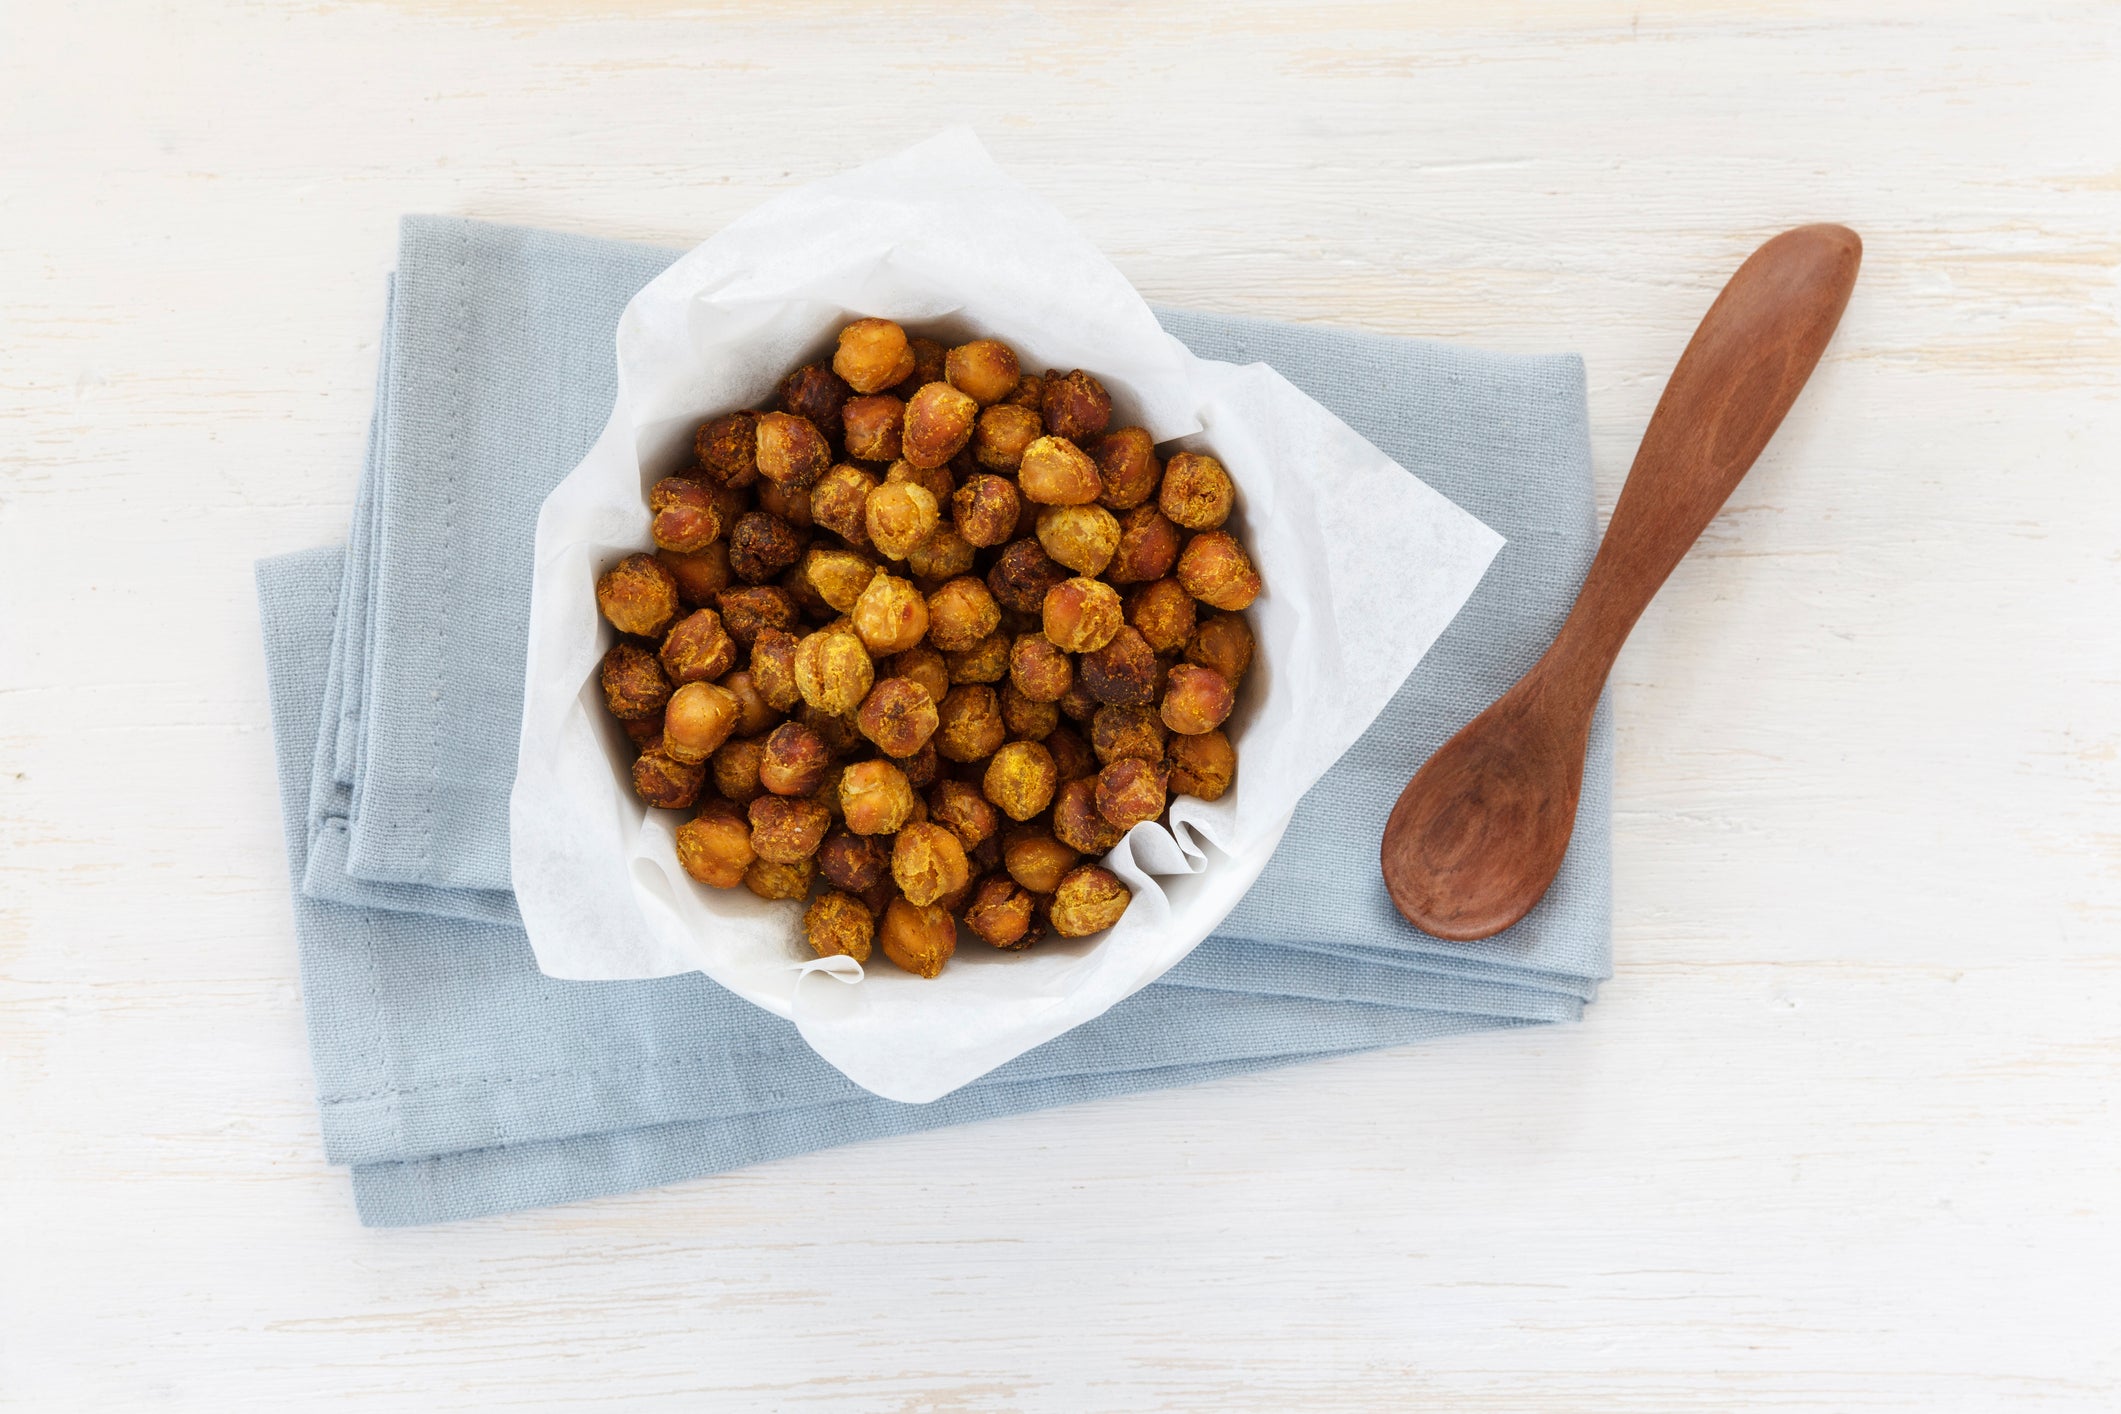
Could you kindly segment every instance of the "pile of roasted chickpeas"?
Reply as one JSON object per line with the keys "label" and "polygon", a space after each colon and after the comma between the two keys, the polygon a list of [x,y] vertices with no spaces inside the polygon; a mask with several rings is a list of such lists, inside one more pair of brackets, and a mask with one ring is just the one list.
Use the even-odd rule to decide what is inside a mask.
{"label": "pile of roasted chickpeas", "polygon": [[951,348],[874,317],[843,328],[831,363],[800,366],[780,383],[774,410],[727,412],[698,429],[695,466],[655,484],[648,499],[655,553],[629,555],[597,580],[598,607],[621,635],[600,669],[605,700],[637,749],[632,785],[650,807],[698,811],[675,831],[679,863],[694,880],[771,899],[810,899],[804,930],[815,953],[868,960],[874,943],[899,968],[934,978],[956,950],[958,920],[994,948],[1022,950],[1045,936],[1083,937],[1116,923],[1132,894],[1097,862],[1135,824],[1163,816],[1171,793],[1216,800],[1228,789],[1237,763],[1223,726],[1255,650],[1243,613],[1262,588],[1245,548],[1226,530],[1235,488],[1215,457],[1181,451],[1162,461],[1144,428],[1110,429],[1110,397],[1085,371],[1025,374],[1008,346],[985,338]]}

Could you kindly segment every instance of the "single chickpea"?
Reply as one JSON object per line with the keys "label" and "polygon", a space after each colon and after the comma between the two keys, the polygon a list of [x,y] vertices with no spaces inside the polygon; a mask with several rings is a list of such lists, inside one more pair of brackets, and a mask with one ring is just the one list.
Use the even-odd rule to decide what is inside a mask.
{"label": "single chickpea", "polygon": [[1102,490],[1096,464],[1072,442],[1051,434],[1037,438],[1023,452],[1018,470],[1019,493],[1030,501],[1043,505],[1070,505],[1094,502]]}
{"label": "single chickpea", "polygon": [[757,480],[756,433],[757,414],[750,411],[737,411],[714,418],[703,424],[696,435],[695,452],[701,470],[710,479],[734,489],[742,489]]}
{"label": "single chickpea", "polygon": [[1043,379],[1036,375],[1026,373],[1020,378],[1016,387],[1003,401],[1005,405],[1022,407],[1035,412],[1042,406]]}
{"label": "single chickpea", "polygon": [[818,849],[831,822],[830,812],[822,805],[808,798],[768,795],[760,796],[748,804],[747,813],[752,829],[752,847],[759,858],[777,863],[790,864],[810,859]]}
{"label": "single chickpea", "polygon": [[755,859],[742,878],[745,887],[762,899],[771,900],[801,899],[807,896],[812,886],[815,873],[814,861],[807,858],[791,863],[773,862],[762,857]]}
{"label": "single chickpea", "polygon": [[808,535],[777,516],[763,511],[752,511],[738,518],[729,531],[730,557],[732,568],[737,577],[753,584],[768,582],[797,563],[807,545]]}
{"label": "single chickpea", "polygon": [[1079,857],[1078,853],[1044,830],[1033,826],[1024,826],[1009,832],[1004,838],[1003,851],[1004,867],[1011,878],[1034,894],[1050,894],[1056,889],[1062,876],[1075,865]]}
{"label": "single chickpea", "polygon": [[850,613],[854,630],[869,651],[879,656],[905,652],[919,645],[930,629],[928,601],[910,581],[878,571],[862,591]]}
{"label": "single chickpea", "polygon": [[1183,649],[1196,631],[1197,603],[1174,578],[1160,578],[1136,588],[1126,597],[1125,620],[1137,630],[1152,649],[1161,654]]}
{"label": "single chickpea", "polygon": [[804,416],[774,412],[760,415],[757,429],[757,466],[761,475],[786,491],[807,493],[830,466],[830,447],[823,432]]}
{"label": "single chickpea", "polygon": [[1045,809],[1052,799],[1057,783],[1057,773],[1051,754],[1037,742],[1017,741],[1001,746],[990,758],[983,779],[983,792],[1002,812],[1018,823],[1026,821]]}
{"label": "single chickpea", "polygon": [[631,768],[633,786],[640,799],[650,806],[668,809],[682,809],[692,806],[705,783],[706,769],[704,762],[688,762],[671,755],[662,741],[652,744],[637,757]]}
{"label": "single chickpea", "polygon": [[938,976],[954,952],[956,944],[956,923],[947,910],[940,907],[915,905],[905,898],[891,900],[883,915],[878,940],[885,957],[901,969],[928,980]]}
{"label": "single chickpea", "polygon": [[672,686],[655,655],[634,644],[620,642],[607,651],[600,668],[600,679],[607,706],[613,715],[623,720],[636,720],[649,718],[661,712],[671,696]]}
{"label": "single chickpea", "polygon": [[854,714],[873,684],[873,664],[856,632],[827,630],[811,633],[799,642],[794,659],[796,683],[804,701],[817,709],[839,717]]}
{"label": "single chickpea", "polygon": [[961,841],[949,828],[930,822],[910,823],[899,831],[893,846],[892,877],[905,899],[917,905],[931,904],[964,886],[969,880],[969,866]]}
{"label": "single chickpea", "polygon": [[1254,656],[1255,642],[1249,626],[1240,614],[1216,614],[1202,620],[1185,645],[1186,661],[1219,672],[1234,692],[1247,672]]}
{"label": "single chickpea", "polygon": [[1014,390],[1021,376],[1017,355],[1005,345],[993,339],[980,339],[951,349],[946,356],[945,375],[949,383],[983,407],[1000,401]]}
{"label": "single chickpea", "polygon": [[644,751],[660,738],[663,726],[663,712],[658,710],[651,715],[641,718],[620,719],[620,724],[636,752]]}
{"label": "single chickpea", "polygon": [[877,682],[859,707],[856,719],[861,733],[889,757],[908,757],[919,751],[933,736],[939,724],[937,701],[925,689],[909,679],[889,676]]}
{"label": "single chickpea", "polygon": [[939,520],[939,511],[934,495],[925,487],[908,482],[885,483],[870,494],[865,504],[865,526],[871,543],[877,551],[894,560],[901,560],[934,529]]}
{"label": "single chickpea", "polygon": [[969,443],[979,408],[975,400],[943,381],[923,386],[908,400],[903,421],[901,456],[918,467],[940,467]]}
{"label": "single chickpea", "polygon": [[784,378],[777,391],[780,407],[787,413],[803,417],[828,439],[839,437],[842,430],[842,408],[853,390],[839,377],[821,364],[799,366]]}
{"label": "single chickpea", "polygon": [[1102,384],[1093,376],[1079,369],[1060,376],[1049,371],[1041,389],[1041,411],[1044,424],[1052,434],[1080,443],[1095,438],[1106,430],[1112,411],[1110,398]]}
{"label": "single chickpea", "polygon": [[1020,505],[1016,487],[1004,477],[982,473],[969,479],[952,494],[951,507],[958,533],[969,545],[987,547],[1004,543],[1013,531],[1018,518]]}
{"label": "single chickpea", "polygon": [[877,477],[850,463],[841,463],[831,468],[810,491],[811,518],[815,525],[838,535],[852,546],[861,549],[870,545],[866,521],[867,498],[882,483]]}
{"label": "single chickpea", "polygon": [[893,655],[889,665],[889,675],[906,679],[921,687],[938,704],[946,694],[951,684],[946,659],[939,651],[923,643]]}
{"label": "single chickpea", "polygon": [[970,446],[978,466],[997,472],[1016,472],[1028,447],[1045,433],[1037,410],[1004,403],[984,409],[977,420]]}
{"label": "single chickpea", "polygon": [[1042,613],[1045,597],[1052,589],[1070,578],[1070,572],[1053,561],[1034,538],[1022,538],[1009,542],[988,572],[987,583],[998,603],[1008,610],[1033,615]]}
{"label": "single chickpea", "polygon": [[1069,847],[1084,854],[1101,856],[1115,847],[1125,833],[1100,813],[1097,804],[1098,776],[1069,780],[1060,786],[1054,801],[1052,827],[1056,838]]}
{"label": "single chickpea", "polygon": [[1000,607],[986,584],[974,576],[966,575],[947,582],[928,597],[928,639],[933,646],[946,653],[965,650],[974,646],[998,629],[1000,620]]}
{"label": "single chickpea", "polygon": [[962,684],[952,687],[938,707],[939,724],[933,740],[941,757],[955,762],[969,763],[984,760],[1006,741],[1006,726],[1001,717],[998,698],[993,689],[981,684]]}
{"label": "single chickpea", "polygon": [[1036,532],[1039,542],[1053,560],[1074,570],[1079,574],[1093,577],[1102,573],[1111,562],[1120,542],[1121,528],[1116,518],[1100,505],[1047,506],[1037,515]]}
{"label": "single chickpea", "polygon": [[1056,703],[1028,698],[1017,689],[1013,682],[1006,682],[999,688],[998,695],[1004,723],[1011,736],[1025,741],[1042,741],[1058,727],[1060,714]]}
{"label": "single chickpea", "polygon": [[1064,783],[1095,776],[1101,767],[1092,749],[1072,727],[1058,726],[1041,741],[1054,757],[1059,778]]}
{"label": "single chickpea", "polygon": [[1106,645],[1123,625],[1123,609],[1116,589],[1097,580],[1077,576],[1057,586],[1047,594],[1041,609],[1044,637],[1067,652],[1088,653]]}
{"label": "single chickpea", "polygon": [[739,670],[725,675],[718,681],[739,700],[739,718],[736,731],[739,736],[757,736],[771,730],[781,720],[781,714],[767,702],[750,670]]}
{"label": "single chickpea", "polygon": [[1100,705],[1078,674],[1068,690],[1056,704],[1061,712],[1071,720],[1083,724],[1088,724]]}
{"label": "single chickpea", "polygon": [[695,480],[672,477],[661,480],[652,487],[649,498],[652,540],[660,549],[689,553],[699,552],[722,535],[724,526],[715,498],[706,484]]}
{"label": "single chickpea", "polygon": [[952,683],[999,683],[1007,676],[1010,651],[1010,640],[1007,634],[998,631],[977,642],[973,647],[948,654],[945,658]]}
{"label": "single chickpea", "polygon": [[1182,663],[1171,669],[1160,710],[1161,720],[1173,731],[1185,735],[1197,735],[1216,729],[1227,719],[1234,705],[1234,695],[1226,681],[1212,669]]}
{"label": "single chickpea", "polygon": [[675,832],[675,853],[682,869],[692,879],[716,888],[729,889],[739,886],[756,857],[751,845],[749,824],[731,805],[713,801],[694,818],[679,825]]}
{"label": "single chickpea", "polygon": [[1073,680],[1072,659],[1041,633],[1027,633],[1018,636],[1012,644],[1009,671],[1012,685],[1027,698],[1035,701],[1054,702],[1066,693]]}
{"label": "single chickpea", "polygon": [[725,674],[735,661],[736,646],[723,629],[718,615],[710,608],[694,611],[672,628],[664,639],[659,652],[661,664],[673,684],[713,681]]}
{"label": "single chickpea", "polygon": [[759,783],[774,794],[786,796],[808,796],[816,790],[833,758],[823,738],[813,729],[797,722],[786,722],[774,729],[764,742],[758,768]]}
{"label": "single chickpea", "polygon": [[659,637],[678,613],[677,583],[669,571],[651,555],[637,554],[626,557],[600,577],[595,588],[600,611],[620,632],[653,638]]}
{"label": "single chickpea", "polygon": [[906,775],[910,784],[918,790],[927,788],[937,781],[940,770],[940,756],[932,739],[911,756],[895,760]]}
{"label": "single chickpea", "polygon": [[786,712],[793,709],[801,699],[794,671],[794,656],[800,641],[784,629],[770,628],[759,632],[752,646],[748,670],[761,697],[777,711]]}
{"label": "single chickpea", "polygon": [[1099,708],[1092,719],[1091,743],[1097,760],[1104,765],[1129,757],[1152,761],[1162,760],[1169,733],[1155,711],[1140,707],[1103,706]]}
{"label": "single chickpea", "polygon": [[856,834],[844,826],[838,826],[829,832],[815,857],[819,871],[831,884],[850,893],[865,894],[879,883],[888,881],[890,857],[889,842],[875,837]]}
{"label": "single chickpea", "polygon": [[659,550],[654,557],[673,577],[681,604],[694,608],[712,606],[717,594],[730,584],[732,573],[726,541],[717,541],[698,552],[689,553]]}
{"label": "single chickpea", "polygon": [[878,318],[864,318],[847,325],[840,333],[832,363],[833,371],[855,392],[872,395],[892,386],[914,373],[915,355],[904,329],[895,322]]}
{"label": "single chickpea", "polygon": [[1057,884],[1050,912],[1050,921],[1055,933],[1062,937],[1084,937],[1117,924],[1131,902],[1131,892],[1115,874],[1099,866],[1085,865],[1073,870]]}
{"label": "single chickpea", "polygon": [[1170,573],[1181,548],[1181,537],[1178,527],[1153,506],[1144,505],[1131,510],[1121,519],[1118,543],[1107,572],[1108,579],[1115,584],[1141,583],[1161,579]]}
{"label": "single chickpea", "polygon": [[980,882],[966,911],[965,920],[970,929],[984,941],[997,948],[1016,949],[1028,945],[1034,914],[1032,895],[1005,876],[992,876]]}
{"label": "single chickpea", "polygon": [[848,830],[860,835],[879,836],[893,834],[907,823],[913,811],[913,792],[903,773],[888,760],[869,760],[848,765],[840,781],[839,800]]}
{"label": "single chickpea", "polygon": [[980,790],[968,782],[947,779],[936,782],[928,793],[929,820],[951,830],[968,852],[977,849],[987,841],[996,837],[1000,828],[1000,814]]}
{"label": "single chickpea", "polygon": [[715,597],[725,630],[741,646],[753,646],[764,629],[791,630],[799,621],[797,606],[786,590],[772,584],[724,589]]}
{"label": "single chickpea", "polygon": [[842,408],[843,440],[848,456],[864,461],[889,462],[898,459],[901,454],[901,437],[905,404],[887,393],[851,398]]}
{"label": "single chickpea", "polygon": [[1222,531],[1212,530],[1195,535],[1183,548],[1176,567],[1177,578],[1191,595],[1214,608],[1235,612],[1249,607],[1261,591],[1263,584],[1248,555],[1235,539]]}
{"label": "single chickpea", "polygon": [[942,581],[970,573],[975,564],[975,548],[961,537],[953,524],[945,521],[939,523],[920,541],[909,549],[906,556],[907,568],[922,580]]}
{"label": "single chickpea", "polygon": [[1213,456],[1180,451],[1171,457],[1166,466],[1159,495],[1159,505],[1165,516],[1178,525],[1193,530],[1207,530],[1222,525],[1231,512],[1234,502],[1234,485],[1223,465]]}
{"label": "single chickpea", "polygon": [[851,613],[863,592],[878,573],[877,568],[871,561],[851,551],[813,546],[803,561],[803,577],[823,602],[836,612]]}
{"label": "single chickpea", "polygon": [[766,790],[760,779],[760,769],[765,753],[764,739],[756,737],[733,737],[714,752],[708,760],[715,786],[722,797],[739,805],[746,805]]}
{"label": "single chickpea", "polygon": [[1127,511],[1144,505],[1155,495],[1163,470],[1155,455],[1153,441],[1145,428],[1129,427],[1110,432],[1085,446],[1097,466],[1101,482],[1100,503],[1115,511]]}
{"label": "single chickpea", "polygon": [[870,959],[875,920],[861,900],[846,892],[830,890],[820,894],[804,913],[805,938],[818,957],[846,955],[861,963]]}
{"label": "single chickpea", "polygon": [[[792,526],[807,528],[811,526],[810,493],[814,488],[814,483],[807,487],[787,488],[773,482],[763,480],[753,489],[758,509],[781,519]],[[739,506],[731,512],[732,517],[743,512]]]}
{"label": "single chickpea", "polygon": [[1166,806],[1167,774],[1161,762],[1151,762],[1132,757],[1123,757],[1107,765],[1097,777],[1094,790],[1097,812],[1116,828],[1124,831],[1139,823],[1157,818]]}
{"label": "single chickpea", "polygon": [[1137,629],[1123,624],[1102,648],[1083,654],[1078,663],[1079,679],[1095,699],[1106,705],[1149,707],[1155,702],[1163,679],[1163,669],[1150,645]]}
{"label": "single chickpea", "polygon": [[1227,736],[1218,729],[1199,734],[1173,736],[1169,744],[1167,758],[1170,769],[1169,787],[1173,793],[1193,796],[1206,801],[1216,801],[1228,790],[1236,770],[1236,754]]}
{"label": "single chickpea", "polygon": [[713,683],[695,682],[677,687],[665,710],[664,748],[673,758],[690,763],[702,763],[733,734],[741,710],[733,694]]}

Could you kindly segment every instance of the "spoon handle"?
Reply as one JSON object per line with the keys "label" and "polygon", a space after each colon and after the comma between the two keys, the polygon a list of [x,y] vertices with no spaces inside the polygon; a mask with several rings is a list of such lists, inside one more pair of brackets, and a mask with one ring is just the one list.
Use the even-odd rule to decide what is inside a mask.
{"label": "spoon handle", "polygon": [[1570,616],[1541,663],[1550,684],[1595,698],[1635,621],[1759,456],[1805,384],[1835,330],[1855,282],[1863,245],[1856,233],[1837,224],[1814,224],[1786,231],[1761,245],[1727,282],[1683,353],[1650,421],[1603,539]]}

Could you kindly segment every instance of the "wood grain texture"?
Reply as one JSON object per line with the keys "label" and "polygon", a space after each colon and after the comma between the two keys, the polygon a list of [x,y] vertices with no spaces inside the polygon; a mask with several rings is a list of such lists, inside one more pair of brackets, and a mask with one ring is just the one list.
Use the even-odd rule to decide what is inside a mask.
{"label": "wood grain texture", "polygon": [[[2121,1394],[2111,1275],[2121,1263],[2121,548],[2121,179],[2117,12],[2107,4],[1377,4],[611,4],[588,16],[548,1],[171,5],[0,7],[0,1125],[0,1403],[12,1408],[1251,1410],[2113,1409]],[[1067,211],[1155,301],[1586,356],[1605,505],[1693,322],[1746,251],[1792,223],[1837,219],[1864,233],[1866,270],[1832,349],[1773,445],[1639,626],[1618,665],[1617,976],[1582,1027],[1465,1040],[806,1157],[663,1191],[430,1231],[363,1232],[319,1145],[296,985],[249,562],[343,535],[368,415],[382,288],[401,211],[442,211],[683,244],[782,188],[961,122]]]}

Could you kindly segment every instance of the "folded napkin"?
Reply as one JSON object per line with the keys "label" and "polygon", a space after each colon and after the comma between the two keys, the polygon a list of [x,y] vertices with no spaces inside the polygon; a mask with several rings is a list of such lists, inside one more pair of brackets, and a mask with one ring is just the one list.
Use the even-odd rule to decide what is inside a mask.
{"label": "folded napkin", "polygon": [[1371,730],[1306,799],[1270,868],[1217,934],[1159,981],[1102,1016],[930,1105],[910,1106],[870,1096],[816,1058],[791,1027],[695,974],[643,982],[564,983],[538,973],[508,890],[507,808],[519,716],[532,535],[539,503],[595,439],[613,400],[612,334],[625,301],[675,253],[456,220],[409,218],[402,229],[371,437],[348,546],[262,561],[258,576],[303,984],[328,1156],[351,1167],[362,1221],[390,1226],[469,1217],[643,1187],[836,1144],[1486,1028],[1574,1019],[1609,970],[1608,839],[1610,725],[1600,709],[1573,845],[1550,895],[1516,929],[1479,945],[1439,943],[1392,911],[1376,870],[1376,841],[1399,787],[1437,745],[1531,664],[1558,626],[1595,545],[1582,369],[1575,357],[1504,357],[1409,341],[1199,314],[1159,313],[1167,328],[1205,358],[1269,363],[1417,474],[1509,540],[1472,601]]}

